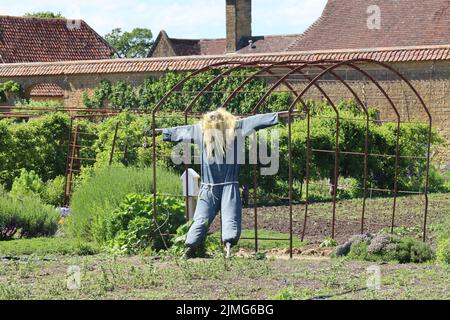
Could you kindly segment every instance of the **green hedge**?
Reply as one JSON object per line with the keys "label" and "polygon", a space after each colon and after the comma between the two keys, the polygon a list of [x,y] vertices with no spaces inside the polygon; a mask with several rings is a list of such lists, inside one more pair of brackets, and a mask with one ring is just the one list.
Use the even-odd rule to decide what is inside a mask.
{"label": "green hedge", "polygon": [[0,183],[5,185],[10,188],[15,178],[19,176],[22,169],[33,171],[46,181],[65,174],[65,170],[67,147],[67,138],[69,130],[69,116],[59,113],[55,113],[32,119],[27,122],[17,122],[7,119],[0,121]]}

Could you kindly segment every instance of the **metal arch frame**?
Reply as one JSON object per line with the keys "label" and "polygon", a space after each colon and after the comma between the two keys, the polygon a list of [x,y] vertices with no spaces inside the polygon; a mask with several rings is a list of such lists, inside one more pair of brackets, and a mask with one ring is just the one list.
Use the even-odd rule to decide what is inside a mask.
{"label": "metal arch frame", "polygon": [[[278,66],[286,66],[287,62],[282,62],[274,63],[264,62],[265,64],[269,63],[269,65],[262,68],[260,64],[252,63],[243,63],[227,70],[218,75],[205,86],[195,97],[184,111],[186,125],[188,121],[188,114],[192,109],[193,106],[204,93],[221,79],[235,71],[248,66],[260,68],[260,69],[250,76],[245,79],[227,98],[221,107],[226,108],[245,85],[251,82],[257,76],[265,72],[270,74],[279,79],[278,82],[286,85],[294,96],[299,95],[287,80],[286,82],[287,75],[281,77],[274,75],[271,69]],[[258,245],[257,212],[258,208],[256,204],[257,202],[257,184],[256,180],[257,172],[257,165],[253,165],[253,183],[254,189],[253,196],[254,200],[255,238],[255,251],[258,251]],[[292,193],[293,195],[292,184],[293,180],[292,173],[292,167],[291,165],[289,170],[290,182],[290,195],[289,199],[290,217],[290,252],[291,258],[293,253],[293,212]],[[287,66],[289,68],[298,72],[303,68],[320,63],[325,63],[330,61],[324,60],[314,62],[314,64],[301,62],[302,63],[300,67],[294,68],[291,66]],[[337,112],[337,109],[332,101],[324,90],[317,84],[315,85],[327,99],[330,104]],[[261,99],[257,106],[253,109],[252,114],[256,113],[262,103],[266,100],[267,96]],[[289,137],[291,134],[291,117],[289,117]],[[290,145],[290,164],[292,164],[292,149]],[[186,190],[187,188],[186,198],[187,200],[188,188],[188,181],[186,181]],[[187,212],[189,209],[189,203],[186,201]],[[312,80],[304,74],[304,73],[299,72],[310,80]],[[307,108],[306,104],[302,100],[302,104]],[[189,166],[185,164],[186,170],[188,170]],[[296,73],[294,72],[289,72],[289,75]],[[289,61],[289,63],[296,62],[294,61]]]}
{"label": "metal arch frame", "polygon": [[[190,74],[180,81],[165,94],[165,95],[158,103],[152,111],[152,127],[153,135],[152,133],[153,155],[153,188],[154,190],[153,195],[155,199],[157,194],[156,189],[156,118],[156,114],[164,103],[171,97],[176,90],[181,88],[187,81],[194,78],[199,75],[216,68],[227,66],[235,66],[218,75],[202,89],[184,111],[185,123],[186,125],[188,121],[188,114],[197,100],[212,86],[225,76],[229,75],[234,71],[244,67],[259,66],[263,64],[269,64],[269,69],[274,66],[282,66],[288,63],[305,63],[302,61],[292,60],[290,61],[277,62],[269,61],[241,62],[242,61],[230,61],[220,62],[206,66]],[[189,212],[189,203],[187,198],[188,194],[188,184],[186,180],[186,212]],[[334,60],[321,60],[314,63],[322,63],[331,62]],[[156,201],[154,201],[154,213],[157,214],[157,210]]]}
{"label": "metal arch frame", "polygon": [[426,228],[429,203],[428,191],[429,185],[429,177],[432,129],[432,116],[423,99],[415,88],[408,79],[407,79],[397,70],[385,63],[369,59],[351,59],[353,60],[344,61],[337,63],[326,70],[316,77],[313,81],[309,83],[303,91],[294,101],[291,105],[288,111],[291,113],[297,103],[312,86],[316,82],[328,73],[341,66],[347,66],[362,73],[366,76],[377,86],[380,91],[387,99],[397,115],[397,124],[396,159],[394,185],[394,200],[391,231],[393,233],[395,219],[396,203],[398,190],[397,185],[398,166],[400,155],[399,145],[401,122],[401,116],[392,100],[387,93],[378,82],[370,74],[353,64],[362,62],[376,64],[392,72],[399,77],[402,81],[406,83],[413,92],[419,101],[427,115],[429,121],[427,161],[425,183],[424,193],[425,199],[425,210],[423,228],[423,240],[426,241]]}
{"label": "metal arch frame", "polygon": [[[357,94],[346,81],[344,81],[341,77],[331,70],[330,73],[350,91],[363,110],[366,116],[365,146],[364,161],[364,191],[363,206],[361,222],[361,233],[364,233],[364,219],[367,195],[368,162],[368,144],[369,122],[370,122],[368,110]],[[308,120],[307,149],[306,187],[306,198],[305,207],[304,224],[302,234],[302,241],[304,240],[306,228],[306,223],[308,211],[308,192],[309,186],[310,152],[309,144],[310,144],[310,111],[305,103],[300,98],[300,101],[307,111]],[[281,84],[281,79],[268,90],[255,107],[254,112],[255,112],[268,96]],[[300,71],[304,67],[299,67],[293,69],[283,77],[283,79],[289,77],[289,76],[298,72],[303,75],[311,82],[313,80]],[[336,112],[336,110],[333,103],[324,90],[316,83],[312,84],[318,88]],[[315,67],[326,71],[326,68],[320,65],[315,65]],[[333,220],[333,230],[332,232],[334,236],[334,217]],[[333,218],[335,211],[335,205],[333,208]],[[335,190],[337,189],[336,183],[334,186]],[[292,163],[290,160],[290,166]],[[335,183],[337,180],[335,177]]]}
{"label": "metal arch frame", "polygon": [[[376,79],[362,69],[354,65],[358,63],[369,63],[378,65],[390,71],[399,77],[412,91],[423,107],[428,117],[429,123],[427,164],[424,190],[425,200],[424,232],[422,239],[426,240],[426,229],[429,201],[428,197],[430,160],[432,129],[432,117],[423,99],[408,79],[392,67],[384,63],[369,59],[355,59],[346,61],[323,60],[319,61],[298,61],[294,60],[282,62],[266,61],[247,62],[231,61],[217,63],[198,70],[189,75],[174,86],[155,107],[152,112],[153,144],[153,169],[154,177],[153,186],[154,196],[157,196],[156,183],[156,130],[155,117],[158,110],[176,90],[181,88],[186,81],[215,68],[231,67],[215,77],[211,82],[198,93],[194,99],[184,111],[186,124],[190,111],[195,103],[211,86],[224,77],[229,75],[234,71],[242,68],[251,67],[260,68],[257,72],[245,79],[227,98],[222,107],[226,107],[240,90],[257,76],[265,72],[271,74],[271,69],[275,67],[287,67],[292,70],[277,80],[278,85],[271,89],[257,104],[252,113],[255,114],[267,98],[283,81],[295,97],[288,111],[289,119],[289,152],[292,153],[291,126],[292,114],[296,105],[300,102],[305,106],[302,98],[313,85],[319,89],[327,100],[331,102],[327,94],[317,84],[326,74],[330,73],[350,91],[366,115],[365,158],[364,173],[365,177],[363,210],[361,222],[361,231],[364,232],[364,215],[367,197],[368,155],[368,133],[370,120],[367,108],[349,84],[333,71],[337,68],[343,66],[349,67],[365,75],[383,94],[397,115],[397,132],[396,159],[394,183],[394,202],[392,222],[392,230],[394,225],[396,203],[399,154],[399,141],[401,116],[392,100]],[[295,74],[298,70],[309,82],[305,89],[299,95],[286,79],[291,75]],[[301,70],[306,67],[317,67],[324,71],[313,79],[307,77]],[[304,225],[302,239],[305,235],[308,205],[309,163],[307,169],[307,196]],[[310,111],[306,108],[308,119],[308,137],[307,156],[311,152],[310,139]],[[292,234],[292,184],[291,182],[289,196],[290,202],[291,224],[290,229]],[[339,155],[339,132],[337,131],[337,140],[335,153]],[[335,178],[339,171],[339,159],[335,161]],[[334,107],[337,117],[337,126],[339,129],[339,110]],[[292,162],[290,158],[290,179],[292,183]],[[258,237],[255,232],[255,249],[257,250]],[[334,231],[335,208],[333,214],[333,237]],[[337,193],[337,179],[335,179],[335,196]],[[301,62],[304,66],[293,68]],[[155,215],[157,209],[155,200],[154,205]],[[258,205],[255,202],[255,213]],[[257,221],[255,216],[255,230]],[[333,201],[336,206],[336,197]],[[292,248],[292,235],[291,236],[291,250]]]}

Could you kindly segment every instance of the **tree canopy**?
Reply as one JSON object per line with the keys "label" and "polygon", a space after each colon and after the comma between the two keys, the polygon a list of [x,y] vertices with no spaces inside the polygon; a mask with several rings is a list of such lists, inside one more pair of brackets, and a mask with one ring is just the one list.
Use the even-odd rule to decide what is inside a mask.
{"label": "tree canopy", "polygon": [[153,35],[150,29],[142,28],[134,28],[131,32],[123,31],[120,27],[112,30],[109,34],[105,35],[105,39],[107,40],[109,44],[117,50],[116,56],[119,58],[141,58],[146,57],[148,53],[153,42]]}
{"label": "tree canopy", "polygon": [[25,13],[24,17],[28,17],[45,18],[64,18],[64,17],[61,12],[57,12],[57,13],[49,11],[42,11],[38,12],[31,12]]}

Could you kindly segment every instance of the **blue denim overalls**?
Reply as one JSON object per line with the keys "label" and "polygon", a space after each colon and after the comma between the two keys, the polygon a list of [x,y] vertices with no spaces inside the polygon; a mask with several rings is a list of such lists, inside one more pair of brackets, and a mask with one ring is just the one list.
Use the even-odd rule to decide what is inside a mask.
{"label": "blue denim overalls", "polygon": [[164,141],[169,141],[174,143],[185,142],[193,142],[200,146],[201,152],[201,172],[202,184],[194,217],[194,222],[188,233],[186,241],[186,245],[193,248],[200,246],[204,241],[209,227],[220,210],[222,217],[222,239],[224,243],[237,244],[241,236],[242,207],[239,186],[239,162],[244,146],[237,141],[243,141],[245,137],[256,131],[278,124],[278,113],[272,113],[249,117],[238,121],[236,129],[236,137],[232,154],[231,152],[232,161],[229,161],[228,156],[226,160],[212,163],[206,160],[207,156],[203,146],[203,136],[201,128],[199,124],[165,129],[163,131]]}

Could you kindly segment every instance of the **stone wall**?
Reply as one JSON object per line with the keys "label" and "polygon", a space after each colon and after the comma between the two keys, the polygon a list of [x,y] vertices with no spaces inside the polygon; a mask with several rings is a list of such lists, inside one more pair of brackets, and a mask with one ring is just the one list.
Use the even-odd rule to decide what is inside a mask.
{"label": "stone wall", "polygon": [[[424,62],[396,64],[395,67],[407,77],[422,96],[430,111],[433,119],[433,125],[444,137],[450,146],[450,61],[447,62]],[[100,81],[105,79],[114,82],[121,80],[127,81],[135,85],[140,85],[148,76],[158,76],[162,74],[148,73],[120,73],[116,74],[89,74],[68,76],[64,75],[58,76],[41,76],[22,78],[11,78],[21,84],[26,89],[39,83],[56,83],[64,90],[64,101],[67,108],[83,107],[82,100],[82,95],[85,91],[90,92],[97,87]],[[399,113],[402,122],[428,122],[427,115],[411,90],[402,82],[388,72],[374,67],[367,67],[366,70],[378,80],[392,99]],[[389,104],[387,100],[376,87],[359,74],[352,71],[339,72],[349,83],[361,98],[365,104],[378,108],[381,112],[381,119],[395,121],[397,117],[395,112]],[[320,85],[330,96],[335,102],[343,98],[352,98],[350,92],[341,84],[333,80],[329,75]],[[439,157],[450,163],[450,147],[440,151]],[[324,98],[317,89],[312,88],[306,97],[318,99]],[[300,82],[294,84],[299,90],[304,87],[304,83]],[[0,78],[0,82],[10,79]]]}
{"label": "stone wall", "polygon": [[[380,110],[381,120],[388,121],[415,122],[429,124],[428,114],[414,93],[406,84],[391,73],[378,69],[373,69],[368,72],[378,80],[391,99],[395,107],[395,109],[377,87],[365,78],[351,71],[341,73],[342,78],[346,79],[365,105]],[[432,118],[432,125],[444,138],[450,147],[450,62],[442,63],[429,63],[421,63],[399,64],[394,66],[409,80],[423,98]],[[354,97],[342,84],[332,80],[331,76],[319,84],[334,102],[344,98],[350,98]],[[442,159],[446,165],[450,163],[450,148],[448,147],[437,151],[433,156],[437,159]],[[311,88],[306,96],[313,99],[325,99],[317,88]],[[298,82],[295,87],[300,90],[306,85]]]}

